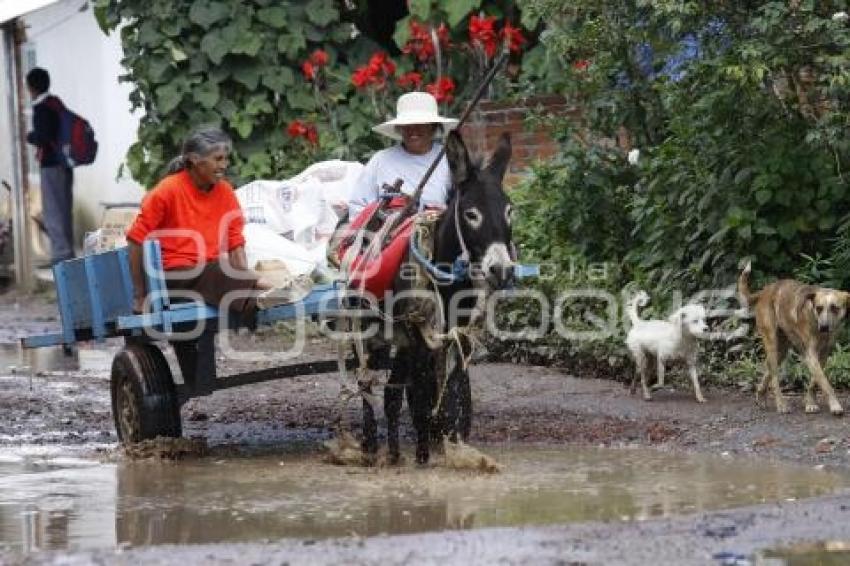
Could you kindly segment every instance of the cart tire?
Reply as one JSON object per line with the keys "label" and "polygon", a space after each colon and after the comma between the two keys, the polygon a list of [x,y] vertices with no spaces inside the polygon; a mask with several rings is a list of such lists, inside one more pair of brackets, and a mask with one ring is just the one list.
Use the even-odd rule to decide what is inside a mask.
{"label": "cart tire", "polygon": [[111,398],[114,421],[119,441],[123,444],[131,444],[159,436],[176,438],[181,436],[182,432],[178,400],[171,372],[167,362],[161,351],[155,345],[145,344],[132,344],[124,347],[113,359],[111,375]]}

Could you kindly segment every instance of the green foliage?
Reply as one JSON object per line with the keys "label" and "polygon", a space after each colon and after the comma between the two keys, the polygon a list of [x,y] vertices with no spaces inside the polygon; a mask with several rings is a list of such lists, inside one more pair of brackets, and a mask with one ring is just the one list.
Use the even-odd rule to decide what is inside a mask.
{"label": "green foliage", "polygon": [[[610,159],[577,158],[575,141],[567,141],[557,161],[534,171],[539,201],[526,207],[526,213],[545,220],[557,242],[529,235],[534,253],[581,252],[591,261],[623,261],[623,273],[661,293],[730,285],[743,256],[753,257],[756,268],[774,277],[799,272],[806,258],[822,258],[809,275],[846,285],[850,256],[850,210],[844,173],[850,162],[850,62],[850,23],[836,13],[847,9],[847,2],[650,2],[526,0],[520,3],[527,25],[545,21],[541,52],[529,52],[522,84],[562,92],[584,110],[583,139],[614,140],[640,149],[640,161],[626,174],[625,150],[609,149]],[[685,39],[699,38],[701,57],[670,67]],[[626,225],[631,232],[624,238],[619,234]]]}
{"label": "green foliage", "polygon": [[[94,12],[103,31],[120,33],[127,73],[119,78],[134,85],[130,97],[132,108],[142,114],[137,139],[128,152],[127,163],[132,176],[147,187],[156,183],[190,129],[205,124],[221,126],[235,138],[234,179],[237,183],[256,178],[279,178],[303,168],[308,163],[326,158],[362,159],[383,143],[369,128],[391,112],[398,90],[392,76],[383,84],[359,91],[352,83],[352,73],[381,48],[396,54],[404,44],[411,16],[434,26],[448,20],[456,50],[442,61],[444,75],[468,70],[469,54],[459,48],[467,38],[467,22],[481,7],[481,0],[410,2],[411,15],[397,22],[397,45],[367,35],[376,20],[387,17],[363,2],[338,2],[334,0],[94,0]],[[302,67],[318,49],[329,56],[326,61],[316,66],[316,74],[311,80]],[[485,11],[493,15],[511,15],[513,1],[489,3]],[[286,133],[295,121],[310,126],[310,135]],[[408,61],[399,63],[398,73],[427,65]],[[458,105],[469,81],[462,80],[453,95]],[[431,80],[435,80],[437,68],[433,65]]]}

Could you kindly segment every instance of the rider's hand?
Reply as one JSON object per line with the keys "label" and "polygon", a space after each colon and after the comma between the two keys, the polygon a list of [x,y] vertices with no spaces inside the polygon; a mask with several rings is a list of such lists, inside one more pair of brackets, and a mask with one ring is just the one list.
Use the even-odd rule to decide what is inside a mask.
{"label": "rider's hand", "polygon": [[134,314],[141,314],[144,312],[145,298],[144,294],[139,296],[134,296],[132,309]]}

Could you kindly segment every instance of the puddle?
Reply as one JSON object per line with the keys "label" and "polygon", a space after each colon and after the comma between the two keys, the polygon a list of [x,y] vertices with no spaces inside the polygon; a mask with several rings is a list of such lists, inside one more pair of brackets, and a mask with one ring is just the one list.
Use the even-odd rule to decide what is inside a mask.
{"label": "puddle", "polygon": [[759,554],[754,562],[757,566],[842,566],[850,564],[850,541],[822,541],[815,543],[806,543],[784,548],[765,551]]}
{"label": "puddle", "polygon": [[510,448],[490,446],[485,451],[505,467],[501,474],[485,475],[450,470],[439,466],[423,469],[412,467],[374,469],[333,466],[322,462],[322,455],[309,451],[268,456],[213,458],[175,462],[125,462],[108,464],[21,452],[0,451],[0,545],[28,552],[46,549],[113,547],[120,543],[138,546],[158,544],[257,541],[292,537],[315,538],[357,535],[364,536],[497,526],[538,525],[595,520],[637,520],[772,501],[813,496],[844,490],[850,485],[850,477],[810,468],[728,458],[676,455],[647,450]]}
{"label": "puddle", "polygon": [[62,347],[50,347],[30,349],[24,349],[18,344],[0,344],[0,375],[18,374],[25,375],[40,373],[63,373],[74,372],[109,373],[115,349],[100,345],[83,345],[72,349],[69,355]]}

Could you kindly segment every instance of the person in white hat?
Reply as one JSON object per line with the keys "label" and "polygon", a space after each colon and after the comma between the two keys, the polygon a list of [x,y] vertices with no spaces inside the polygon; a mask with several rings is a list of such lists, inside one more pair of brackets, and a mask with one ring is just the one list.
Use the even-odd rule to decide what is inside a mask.
{"label": "person in white hat", "polygon": [[[399,141],[397,145],[377,152],[367,163],[349,197],[349,219],[353,219],[364,207],[378,199],[384,185],[393,186],[400,180],[402,193],[412,195],[443,146],[436,139],[458,125],[458,120],[440,116],[436,100],[431,94],[423,92],[411,92],[400,96],[397,102],[397,117],[372,128],[375,132]],[[451,184],[451,177],[447,162],[444,156],[424,187],[420,202],[421,206],[445,206]]]}

